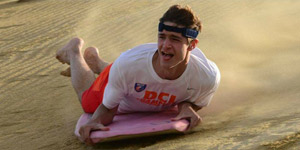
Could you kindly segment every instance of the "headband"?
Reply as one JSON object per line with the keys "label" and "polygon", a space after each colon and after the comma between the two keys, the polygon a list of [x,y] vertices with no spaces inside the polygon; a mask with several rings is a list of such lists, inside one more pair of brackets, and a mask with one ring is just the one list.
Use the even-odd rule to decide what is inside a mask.
{"label": "headband", "polygon": [[182,35],[183,36],[189,38],[195,39],[197,36],[199,32],[195,30],[187,28],[180,28],[172,26],[170,26],[166,25],[161,22],[160,22],[158,27],[158,31],[161,32],[165,29],[165,30],[173,32],[181,33]]}

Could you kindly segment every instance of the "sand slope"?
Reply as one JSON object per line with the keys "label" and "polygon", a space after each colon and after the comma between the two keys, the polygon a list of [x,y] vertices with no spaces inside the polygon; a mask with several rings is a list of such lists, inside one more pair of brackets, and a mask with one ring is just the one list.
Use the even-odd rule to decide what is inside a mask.
{"label": "sand slope", "polygon": [[[114,0],[100,1],[94,0],[86,1],[80,0],[66,1],[36,0],[20,3],[10,0],[1,0],[0,6],[0,149],[47,149],[140,149],[299,149],[300,145],[300,92],[300,68],[298,64],[300,60],[300,1],[261,0],[231,1],[157,1],[118,1]],[[168,135],[105,143],[90,147],[79,142],[73,134],[76,122],[82,112],[81,108],[68,78],[60,76],[59,72],[68,67],[57,62],[54,57],[56,50],[74,36],[82,37],[85,41],[85,47],[94,46],[100,48],[100,56],[111,62],[122,52],[139,44],[156,41],[158,19],[169,6],[176,3],[189,4],[199,14],[204,25],[203,31],[199,38],[199,46],[211,60],[215,61],[219,67],[222,75],[221,85],[210,106],[199,113],[204,117],[204,123],[198,126],[192,134],[184,135]]]}

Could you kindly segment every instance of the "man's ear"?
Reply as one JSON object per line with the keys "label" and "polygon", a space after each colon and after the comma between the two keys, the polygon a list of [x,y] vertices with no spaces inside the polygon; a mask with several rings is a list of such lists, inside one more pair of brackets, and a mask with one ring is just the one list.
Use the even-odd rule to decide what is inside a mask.
{"label": "man's ear", "polygon": [[197,45],[199,41],[197,40],[199,39],[193,39],[190,43],[188,49],[188,51],[192,51],[195,47],[196,48]]}

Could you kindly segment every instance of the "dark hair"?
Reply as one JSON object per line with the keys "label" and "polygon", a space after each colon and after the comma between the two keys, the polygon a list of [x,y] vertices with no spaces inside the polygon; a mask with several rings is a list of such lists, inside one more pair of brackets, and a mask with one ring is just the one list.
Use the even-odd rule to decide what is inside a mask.
{"label": "dark hair", "polygon": [[201,32],[202,24],[200,20],[188,5],[183,7],[179,5],[173,5],[167,10],[163,16],[159,21],[163,23],[164,22],[170,22],[178,24],[176,25],[181,25],[187,28],[193,29],[198,31]]}

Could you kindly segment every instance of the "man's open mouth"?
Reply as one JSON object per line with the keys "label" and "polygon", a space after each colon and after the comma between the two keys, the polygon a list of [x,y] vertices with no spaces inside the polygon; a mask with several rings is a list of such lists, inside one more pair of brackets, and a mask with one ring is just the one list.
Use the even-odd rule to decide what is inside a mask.
{"label": "man's open mouth", "polygon": [[162,55],[165,57],[170,59],[170,58],[174,56],[173,54],[169,54],[165,52],[161,51]]}

